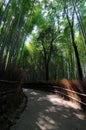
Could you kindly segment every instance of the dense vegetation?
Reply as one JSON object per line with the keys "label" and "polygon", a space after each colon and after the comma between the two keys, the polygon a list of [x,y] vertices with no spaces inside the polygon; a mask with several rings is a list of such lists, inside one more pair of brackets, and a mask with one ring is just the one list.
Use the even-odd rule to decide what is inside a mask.
{"label": "dense vegetation", "polygon": [[[86,19],[86,4],[85,0],[30,0],[0,0],[0,79],[7,79],[16,80],[19,76],[19,72],[21,72],[21,75],[26,76],[25,80],[31,81],[44,80],[55,80],[64,78],[71,79],[84,79],[86,75]],[[18,69],[19,67],[19,71],[18,73]],[[8,76],[9,73],[9,78]]]}

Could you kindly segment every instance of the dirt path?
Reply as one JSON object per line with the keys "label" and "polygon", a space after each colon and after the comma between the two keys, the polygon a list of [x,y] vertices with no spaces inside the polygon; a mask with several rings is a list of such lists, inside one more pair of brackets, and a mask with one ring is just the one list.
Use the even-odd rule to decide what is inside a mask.
{"label": "dirt path", "polygon": [[12,127],[11,126],[11,130],[86,130],[86,115],[79,110],[79,106],[70,102],[66,101],[65,101],[61,98],[59,96],[36,90],[24,90],[26,94],[28,97],[28,101],[27,106],[25,110],[22,114],[20,118],[17,122],[17,124]]}

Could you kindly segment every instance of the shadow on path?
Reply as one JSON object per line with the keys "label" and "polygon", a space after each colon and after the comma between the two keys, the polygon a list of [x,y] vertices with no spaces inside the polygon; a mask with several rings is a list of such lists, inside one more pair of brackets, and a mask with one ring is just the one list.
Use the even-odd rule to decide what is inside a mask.
{"label": "shadow on path", "polygon": [[66,101],[58,96],[59,95],[51,94],[49,93],[36,90],[28,89],[29,90],[24,89],[25,92],[28,98],[28,101],[27,106],[25,110],[22,114],[20,118],[15,125],[11,127],[11,130],[86,130],[86,116],[85,114],[81,112],[80,107],[79,108],[78,104],[75,104],[68,101]]}

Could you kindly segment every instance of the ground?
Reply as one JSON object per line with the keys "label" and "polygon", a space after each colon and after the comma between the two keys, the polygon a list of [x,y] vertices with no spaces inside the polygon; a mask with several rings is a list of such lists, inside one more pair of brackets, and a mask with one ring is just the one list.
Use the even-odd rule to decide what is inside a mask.
{"label": "ground", "polygon": [[82,112],[81,108],[80,108],[79,104],[73,103],[69,101],[66,101],[62,98],[57,95],[50,93],[36,90],[30,89],[24,89],[24,91],[28,98],[28,101],[27,106],[23,113],[21,115],[19,121],[18,119],[15,125],[11,127],[11,130],[86,130],[86,114]]}

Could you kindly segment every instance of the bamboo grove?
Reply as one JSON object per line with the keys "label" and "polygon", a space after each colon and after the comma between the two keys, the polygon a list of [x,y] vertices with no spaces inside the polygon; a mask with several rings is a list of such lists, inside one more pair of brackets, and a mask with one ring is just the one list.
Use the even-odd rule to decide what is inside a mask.
{"label": "bamboo grove", "polygon": [[4,72],[13,66],[13,68],[10,73],[17,68],[22,69],[24,73],[25,72],[26,72],[26,76],[25,80],[31,81],[38,80],[55,80],[64,78],[71,79],[84,79],[86,76],[86,1],[84,0],[0,0],[0,72]]}

